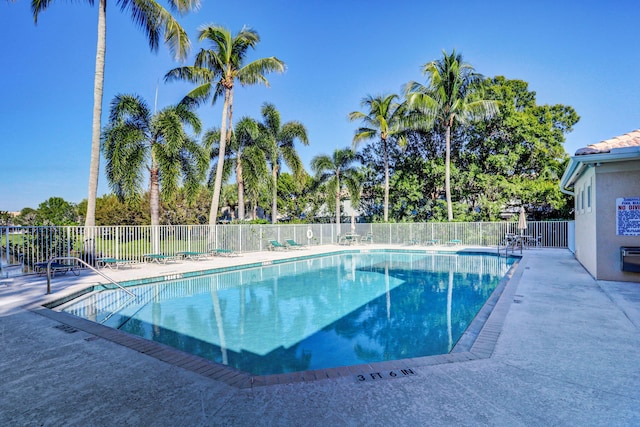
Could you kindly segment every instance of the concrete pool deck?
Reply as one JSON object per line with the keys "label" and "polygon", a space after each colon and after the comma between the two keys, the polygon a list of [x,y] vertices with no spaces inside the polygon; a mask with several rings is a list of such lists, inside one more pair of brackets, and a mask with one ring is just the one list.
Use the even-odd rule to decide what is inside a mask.
{"label": "concrete pool deck", "polygon": [[[410,358],[405,364],[415,375],[358,381],[357,372],[328,379],[239,388],[140,352],[81,329],[74,332],[64,324],[25,308],[105,280],[85,271],[78,277],[67,275],[54,278],[51,296],[45,296],[46,279],[38,277],[0,281],[0,425],[411,425],[604,425],[640,425],[640,283],[596,282],[566,249],[534,249],[524,251],[523,257],[496,307],[505,316],[498,326],[492,325],[495,338],[490,356],[470,360],[415,366]],[[291,252],[268,252],[202,261],[192,261],[111,271],[105,273],[118,281],[254,262],[267,262],[290,256]],[[346,248],[328,246],[293,253],[300,256]],[[361,246],[347,249],[366,249],[378,246]]]}

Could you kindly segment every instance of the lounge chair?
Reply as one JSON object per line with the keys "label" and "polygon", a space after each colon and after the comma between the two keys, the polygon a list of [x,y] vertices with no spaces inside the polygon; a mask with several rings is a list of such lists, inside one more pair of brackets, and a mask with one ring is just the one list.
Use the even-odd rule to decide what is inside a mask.
{"label": "lounge chair", "polygon": [[306,247],[306,245],[298,243],[295,240],[291,239],[287,239],[285,244],[289,247],[293,249],[305,249]]}
{"label": "lounge chair", "polygon": [[49,262],[41,262],[34,264],[34,271],[38,274],[47,274],[47,267],[49,264],[52,276],[58,273],[65,274],[70,271],[77,276],[80,274],[80,267],[76,264],[69,264],[57,262],[53,261],[50,265]]}
{"label": "lounge chair", "polygon": [[207,252],[187,251],[182,251],[180,252],[176,252],[176,255],[182,258],[183,259],[188,259],[196,261],[205,258],[209,255]]}
{"label": "lounge chair", "polygon": [[176,262],[178,258],[174,255],[156,254],[144,254],[143,256],[147,261],[152,262],[160,263],[165,264],[169,262]]}
{"label": "lounge chair", "polygon": [[215,256],[238,256],[241,254],[236,253],[234,250],[230,249],[219,248],[215,248],[210,251],[211,254]]}
{"label": "lounge chair", "polygon": [[134,260],[123,259],[119,259],[111,257],[103,257],[96,259],[98,267],[104,267],[112,269],[118,269],[121,267],[128,267],[133,268],[131,267],[138,262]]}
{"label": "lounge chair", "polygon": [[268,245],[268,249],[271,250],[287,250],[288,248],[287,246],[283,244],[276,240],[269,240]]}
{"label": "lounge chair", "polygon": [[461,244],[462,242],[461,240],[457,239],[451,239],[453,240],[449,240],[447,243],[448,246],[456,246]]}
{"label": "lounge chair", "polygon": [[439,244],[439,239],[431,239],[424,242],[425,246],[434,246]]}

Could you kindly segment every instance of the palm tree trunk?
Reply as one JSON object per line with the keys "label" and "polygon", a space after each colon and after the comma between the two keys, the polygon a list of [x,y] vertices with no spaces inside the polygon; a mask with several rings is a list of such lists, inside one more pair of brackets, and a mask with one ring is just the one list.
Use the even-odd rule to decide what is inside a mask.
{"label": "palm tree trunk", "polygon": [[272,184],[273,188],[272,193],[272,224],[277,224],[277,177],[278,171],[277,166],[275,163],[272,169]]}
{"label": "palm tree trunk", "polygon": [[339,173],[337,173],[336,176],[336,182],[337,180],[336,189],[336,226],[338,234],[340,234],[341,230],[340,229],[340,187],[341,189],[340,182]]}
{"label": "palm tree trunk", "polygon": [[224,157],[225,157],[227,137],[227,114],[229,109],[230,97],[230,89],[225,89],[223,110],[222,111],[222,115],[219,148],[219,156],[217,165],[211,206],[209,220],[209,225],[215,225],[217,221],[222,181]]}
{"label": "palm tree trunk", "polygon": [[450,177],[450,159],[451,155],[450,140],[451,126],[447,124],[445,139],[446,143],[445,164],[445,193],[446,197],[447,209],[448,221],[453,221],[452,202],[451,198]]}
{"label": "palm tree trunk", "polygon": [[151,225],[155,226],[159,225],[159,176],[158,167],[152,166],[150,170],[150,207]]}
{"label": "palm tree trunk", "polygon": [[242,153],[238,153],[236,161],[236,178],[238,189],[238,219],[242,221],[245,217],[244,187],[244,183],[242,175],[242,165],[240,157]]}
{"label": "palm tree trunk", "polygon": [[103,95],[106,44],[106,0],[100,0],[99,5],[98,27],[96,59],[94,82],[94,97],[92,127],[92,138],[87,203],[87,211],[85,221],[85,227],[91,227],[95,226],[95,214],[99,172],[101,119]]}
{"label": "palm tree trunk", "polygon": [[229,141],[230,143],[233,127],[233,119],[232,121],[233,113],[233,99],[234,95],[233,91],[233,87],[230,87],[229,90],[228,116],[228,117],[226,141],[228,145]]}
{"label": "palm tree trunk", "polygon": [[151,234],[152,252],[156,253],[160,253],[160,240],[159,217],[159,174],[157,166],[152,166],[150,173],[150,204],[151,226]]}
{"label": "palm tree trunk", "polygon": [[389,166],[387,144],[387,140],[383,138],[383,149],[385,177],[384,192],[384,203],[383,210],[384,222],[388,221],[389,192]]}

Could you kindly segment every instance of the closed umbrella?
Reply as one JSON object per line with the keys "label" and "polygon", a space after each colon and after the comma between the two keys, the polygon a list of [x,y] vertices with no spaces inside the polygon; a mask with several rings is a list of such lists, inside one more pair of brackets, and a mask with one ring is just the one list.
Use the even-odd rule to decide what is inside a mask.
{"label": "closed umbrella", "polygon": [[523,235],[525,230],[527,229],[527,223],[525,211],[524,207],[521,207],[520,210],[518,222],[517,227],[518,230],[520,230],[520,234]]}

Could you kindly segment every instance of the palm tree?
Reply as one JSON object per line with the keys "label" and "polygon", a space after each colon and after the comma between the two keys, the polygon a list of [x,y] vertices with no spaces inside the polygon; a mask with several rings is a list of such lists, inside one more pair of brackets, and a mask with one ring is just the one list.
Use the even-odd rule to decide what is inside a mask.
{"label": "palm tree", "polygon": [[281,167],[283,161],[292,172],[299,183],[304,182],[304,168],[301,160],[295,148],[295,139],[299,140],[305,147],[309,143],[306,129],[304,125],[297,121],[292,121],[282,124],[279,112],[273,104],[265,103],[262,108],[263,123],[260,124],[263,136],[268,142],[268,160],[271,166],[272,210],[272,222],[274,225],[277,221],[277,203],[278,197],[277,193],[278,179]]}
{"label": "palm tree", "polygon": [[[155,52],[158,48],[161,34],[176,59],[184,59],[188,52],[190,44],[187,34],[172,15],[155,1],[151,0],[140,0],[134,1],[116,0],[120,10],[130,12],[133,21],[145,32],[151,50]],[[98,24],[97,47],[95,65],[93,116],[92,121],[92,141],[86,217],[85,226],[90,227],[95,226],[95,211],[98,182],[100,154],[100,138],[106,46],[106,8],[107,0],[99,0],[98,13]],[[170,8],[182,14],[199,8],[200,4],[199,0],[169,0]],[[37,24],[39,14],[50,6],[53,0],[32,0],[31,6],[35,24]],[[94,0],[86,0],[89,4],[94,5]]]}
{"label": "palm tree", "polygon": [[311,162],[312,171],[316,174],[316,180],[319,185],[325,185],[328,192],[335,197],[336,220],[337,232],[340,233],[340,200],[343,187],[346,187],[351,197],[352,202],[352,206],[356,206],[359,200],[360,188],[360,183],[358,171],[353,165],[356,159],[356,155],[352,150],[348,149],[336,149],[331,157],[326,155],[319,155],[313,158]]}
{"label": "palm tree", "polygon": [[[243,220],[245,216],[245,203],[244,196],[249,188],[253,194],[266,179],[268,174],[264,143],[260,138],[259,124],[249,117],[243,117],[236,125],[230,140],[226,146],[226,151],[223,175],[223,182],[229,176],[231,169],[235,169],[238,203],[238,219]],[[206,147],[211,146],[211,158],[220,159],[219,140],[220,130],[214,129],[206,133],[204,138]]]}
{"label": "palm tree", "polygon": [[404,109],[403,105],[394,101],[399,98],[395,93],[390,95],[374,97],[370,95],[362,99],[361,106],[367,109],[368,113],[360,112],[352,112],[348,115],[349,121],[362,120],[363,126],[357,129],[353,138],[352,149],[355,150],[358,144],[363,141],[379,137],[383,146],[383,158],[385,179],[384,184],[384,202],[383,211],[384,221],[388,222],[389,188],[389,164],[388,145],[389,139],[394,138],[401,144],[404,144],[406,140],[404,136],[406,119],[404,116]]}
{"label": "palm tree", "polygon": [[149,172],[151,225],[158,225],[160,196],[169,197],[177,191],[180,178],[183,178],[185,190],[188,196],[195,195],[204,176],[208,162],[206,152],[184,131],[187,125],[197,133],[201,130],[200,121],[196,114],[184,105],[168,107],[153,115],[142,98],[132,95],[116,95],[111,104],[109,122],[103,132],[103,149],[106,162],[106,175],[112,189],[120,199],[138,197],[143,191],[143,185],[146,181],[145,170]]}
{"label": "palm tree", "polygon": [[424,64],[422,73],[428,77],[428,86],[415,82],[409,82],[406,87],[406,97],[410,105],[432,117],[445,129],[445,188],[448,217],[449,222],[453,220],[450,182],[451,128],[455,123],[464,124],[477,120],[490,118],[498,112],[497,101],[482,99],[481,87],[483,82],[483,76],[475,72],[470,64],[463,62],[462,56],[454,51],[449,55],[443,51],[443,58]]}
{"label": "palm tree", "polygon": [[[214,25],[200,27],[198,38],[200,42],[207,40],[211,43],[211,50],[203,49],[197,54],[194,65],[176,68],[167,73],[164,80],[185,80],[198,85],[195,89],[188,93],[183,102],[194,102],[198,104],[202,103],[211,97],[213,104],[221,94],[224,100],[220,133],[219,153],[225,153],[227,144],[231,137],[233,98],[233,91],[236,81],[243,85],[252,85],[260,83],[269,86],[265,74],[273,71],[283,72],[285,68],[284,63],[275,57],[263,58],[244,64],[249,48],[254,48],[260,40],[258,33],[246,26],[234,37],[226,28]],[[224,160],[221,156],[217,164],[209,223],[213,226],[216,222],[223,176]]]}

